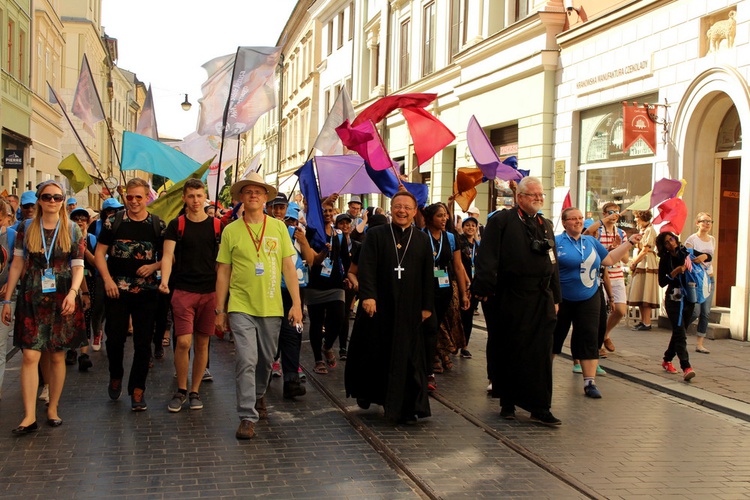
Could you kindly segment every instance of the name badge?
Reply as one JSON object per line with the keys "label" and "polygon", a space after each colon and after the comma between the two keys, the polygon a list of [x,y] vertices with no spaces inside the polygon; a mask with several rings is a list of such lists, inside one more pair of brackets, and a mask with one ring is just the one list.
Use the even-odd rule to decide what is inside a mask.
{"label": "name badge", "polygon": [[448,273],[444,270],[436,268],[434,272],[434,276],[438,279],[438,284],[439,288],[446,288],[450,286],[450,283]]}
{"label": "name badge", "polygon": [[258,276],[262,276],[264,273],[264,263],[262,262],[257,262],[255,265],[255,275]]}
{"label": "name badge", "polygon": [[551,263],[554,264],[556,263],[556,260],[554,252],[552,249],[549,249],[549,258]]}
{"label": "name badge", "polygon": [[328,257],[323,261],[320,275],[323,277],[330,277],[332,273],[332,264],[331,259]]}
{"label": "name badge", "polygon": [[47,268],[42,272],[41,283],[43,293],[49,293],[56,292],[56,282],[54,273],[52,268]]}

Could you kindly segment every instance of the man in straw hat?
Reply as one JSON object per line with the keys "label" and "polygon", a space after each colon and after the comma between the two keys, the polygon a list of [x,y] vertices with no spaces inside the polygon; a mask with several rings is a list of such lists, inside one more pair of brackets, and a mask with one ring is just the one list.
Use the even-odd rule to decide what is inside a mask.
{"label": "man in straw hat", "polygon": [[264,395],[271,374],[273,358],[276,352],[283,311],[281,284],[282,274],[293,303],[288,316],[290,323],[300,329],[302,325],[302,312],[296,272],[292,257],[296,254],[284,223],[263,213],[264,204],[277,195],[277,190],[264,182],[260,175],[252,172],[248,177],[233,184],[231,188],[231,196],[243,203],[244,215],[226,227],[222,235],[222,242],[217,259],[216,308],[216,325],[225,331],[228,319],[235,340],[236,356],[235,368],[237,403],[240,425],[236,432],[237,439],[249,439],[255,436],[255,423],[267,417]]}

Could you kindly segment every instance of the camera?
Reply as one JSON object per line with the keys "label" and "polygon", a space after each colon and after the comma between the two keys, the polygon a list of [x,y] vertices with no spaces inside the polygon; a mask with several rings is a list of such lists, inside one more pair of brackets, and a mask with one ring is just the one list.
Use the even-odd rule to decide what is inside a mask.
{"label": "camera", "polygon": [[531,240],[531,250],[536,253],[541,254],[545,254],[554,247],[554,240],[548,239],[541,240]]}
{"label": "camera", "polygon": [[669,298],[674,301],[681,301],[683,297],[682,290],[679,288],[674,288]]}

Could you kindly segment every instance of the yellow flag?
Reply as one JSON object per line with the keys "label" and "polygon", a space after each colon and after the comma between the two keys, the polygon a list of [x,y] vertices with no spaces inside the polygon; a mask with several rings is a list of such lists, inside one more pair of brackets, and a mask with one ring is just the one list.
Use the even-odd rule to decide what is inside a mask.
{"label": "yellow flag", "polygon": [[190,176],[171,186],[166,192],[167,194],[159,197],[148,205],[149,212],[156,214],[166,223],[177,217],[183,205],[182,196],[183,187],[187,179],[194,178],[201,179],[208,169],[216,156],[203,163],[195,172],[193,172]]}
{"label": "yellow flag", "polygon": [[59,164],[58,169],[70,182],[71,186],[76,193],[81,191],[89,186],[93,184],[93,180],[77,158],[75,154],[72,154],[67,157]]}

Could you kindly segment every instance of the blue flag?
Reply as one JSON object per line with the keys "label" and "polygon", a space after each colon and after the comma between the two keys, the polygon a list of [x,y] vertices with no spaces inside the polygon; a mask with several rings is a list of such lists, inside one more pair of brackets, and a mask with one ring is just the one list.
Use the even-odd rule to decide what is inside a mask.
{"label": "blue flag", "polygon": [[141,170],[163,176],[176,183],[188,177],[199,168],[201,164],[179,151],[158,141],[136,133],[125,131],[123,135],[122,156],[122,170]]}
{"label": "blue flag", "polygon": [[308,236],[313,247],[320,248],[325,245],[325,225],[322,213],[321,201],[316,180],[314,168],[312,159],[306,162],[302,167],[295,172],[299,179],[300,189],[302,194],[307,202],[307,211],[306,215],[307,227],[314,230],[312,237]]}
{"label": "blue flag", "polygon": [[[390,169],[378,171],[374,169],[366,162],[365,167],[367,173],[382,193],[391,199],[399,190],[399,184],[397,179]],[[404,182],[403,184],[407,191],[414,195],[417,200],[418,207],[426,206],[429,192],[427,185],[415,183]]]}

